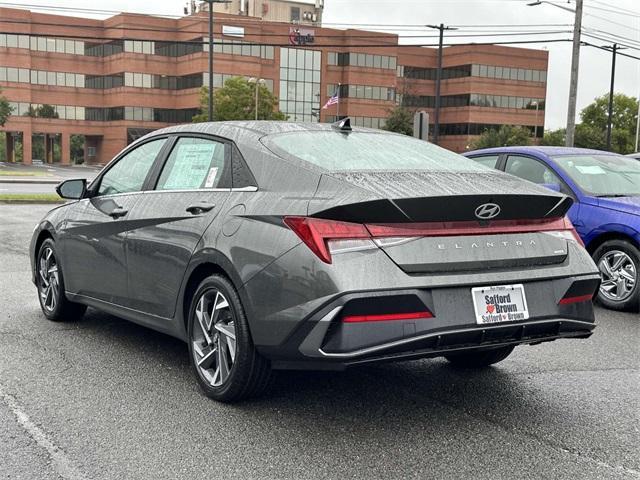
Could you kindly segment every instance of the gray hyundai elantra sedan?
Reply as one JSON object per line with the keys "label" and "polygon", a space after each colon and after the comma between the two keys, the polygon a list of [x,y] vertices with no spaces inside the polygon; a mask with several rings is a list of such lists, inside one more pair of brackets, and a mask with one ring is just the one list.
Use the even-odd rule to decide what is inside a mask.
{"label": "gray hyundai elantra sedan", "polygon": [[71,201],[49,212],[34,231],[30,250],[33,276],[44,316],[52,321],[77,320],[90,306],[187,341],[196,378],[206,395],[221,401],[235,401],[264,391],[274,369],[312,369],[337,370],[369,363],[442,356],[460,367],[484,367],[507,358],[516,345],[590,336],[595,325],[591,299],[600,282],[598,271],[565,215],[573,201],[568,197],[492,169],[424,141],[377,130],[352,128],[348,118],[334,125],[269,122],[226,122],[183,125],[155,131],[130,145],[112,160],[90,184],[81,179],[63,181],[56,191]]}

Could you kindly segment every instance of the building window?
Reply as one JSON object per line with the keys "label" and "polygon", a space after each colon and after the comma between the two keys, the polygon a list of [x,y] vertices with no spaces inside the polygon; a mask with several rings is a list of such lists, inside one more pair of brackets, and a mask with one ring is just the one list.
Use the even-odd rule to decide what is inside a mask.
{"label": "building window", "polygon": [[[339,94],[340,98],[357,98],[387,101],[395,101],[395,89],[390,87],[380,86],[358,85],[348,84],[341,85]],[[328,98],[336,92],[337,86],[336,84],[327,84],[326,94]]]}
{"label": "building window", "polygon": [[311,122],[316,121],[320,106],[321,52],[319,51],[296,48],[280,48],[280,110],[287,115],[291,121]]}
{"label": "building window", "polygon": [[291,7],[290,12],[290,21],[293,22],[299,22],[300,20],[300,8],[298,7]]}
{"label": "building window", "polygon": [[397,58],[391,56],[364,54],[366,53],[342,52],[328,52],[327,65],[350,66],[381,69],[389,69],[396,70],[397,64]]}

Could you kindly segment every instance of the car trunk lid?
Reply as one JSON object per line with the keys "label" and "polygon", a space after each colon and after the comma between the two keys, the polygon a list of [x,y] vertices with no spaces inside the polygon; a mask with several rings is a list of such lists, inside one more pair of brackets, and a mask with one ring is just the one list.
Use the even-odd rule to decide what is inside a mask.
{"label": "car trunk lid", "polygon": [[313,217],[338,221],[365,224],[376,244],[406,273],[416,274],[547,265],[565,261],[568,252],[567,237],[556,232],[573,228],[562,219],[572,202],[570,198],[501,173],[490,171],[485,173],[417,172],[347,172],[333,173],[323,176],[315,196],[309,206],[309,214]]}

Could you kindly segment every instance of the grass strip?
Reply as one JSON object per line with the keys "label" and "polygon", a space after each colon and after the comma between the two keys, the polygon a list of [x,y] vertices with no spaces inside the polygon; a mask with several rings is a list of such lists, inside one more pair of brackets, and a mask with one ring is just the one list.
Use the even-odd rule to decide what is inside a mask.
{"label": "grass strip", "polygon": [[30,203],[62,203],[65,201],[56,194],[42,193],[0,193],[0,202]]}

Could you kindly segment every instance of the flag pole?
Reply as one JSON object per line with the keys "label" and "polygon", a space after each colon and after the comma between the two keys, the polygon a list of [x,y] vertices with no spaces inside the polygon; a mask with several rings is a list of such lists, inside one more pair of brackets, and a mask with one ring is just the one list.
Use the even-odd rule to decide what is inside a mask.
{"label": "flag pole", "polygon": [[341,83],[338,83],[337,98],[337,108],[336,115],[338,122],[340,119],[340,97]]}

